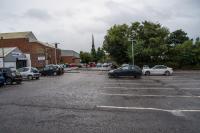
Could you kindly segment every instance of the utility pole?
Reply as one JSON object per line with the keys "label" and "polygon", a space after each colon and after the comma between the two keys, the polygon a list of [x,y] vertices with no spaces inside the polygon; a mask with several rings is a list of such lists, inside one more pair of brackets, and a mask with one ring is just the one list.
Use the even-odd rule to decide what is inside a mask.
{"label": "utility pole", "polygon": [[134,67],[134,50],[133,46],[134,40],[132,38],[132,63]]}
{"label": "utility pole", "polygon": [[58,44],[60,43],[55,43],[55,64],[57,64],[57,52]]}
{"label": "utility pole", "polygon": [[132,46],[132,64],[134,67],[134,42],[135,40],[134,39],[136,35],[136,33],[135,32],[131,32],[130,38],[129,38],[131,42]]}
{"label": "utility pole", "polygon": [[3,67],[5,67],[4,58],[5,54],[4,56],[4,48],[2,48],[2,62],[3,60],[2,64],[3,62]]}

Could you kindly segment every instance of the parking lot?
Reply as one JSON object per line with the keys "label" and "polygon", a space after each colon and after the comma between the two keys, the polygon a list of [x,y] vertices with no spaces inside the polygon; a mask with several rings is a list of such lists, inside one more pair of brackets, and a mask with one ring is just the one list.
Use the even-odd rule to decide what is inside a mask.
{"label": "parking lot", "polygon": [[200,71],[181,71],[175,72],[173,76],[144,76],[140,79],[130,78],[108,78],[107,72],[99,71],[72,71],[61,76],[43,77],[39,80],[30,81],[26,81],[19,85],[11,85],[0,88],[0,133],[33,133],[37,132],[46,133],[53,133],[57,132],[70,133],[146,133],[199,133],[200,129],[199,125],[200,121]]}

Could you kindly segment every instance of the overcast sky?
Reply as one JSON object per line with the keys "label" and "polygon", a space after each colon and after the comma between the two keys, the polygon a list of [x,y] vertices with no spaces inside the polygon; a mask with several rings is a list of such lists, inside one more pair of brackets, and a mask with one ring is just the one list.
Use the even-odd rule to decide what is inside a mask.
{"label": "overcast sky", "polygon": [[51,43],[56,42],[60,43],[59,47],[65,49],[70,49],[75,50],[78,52],[81,50],[86,51],[90,51],[92,39],[91,41],[92,32],[94,35],[96,47],[101,46],[105,35],[108,28],[115,24],[121,24],[125,23],[130,24],[131,22],[148,20],[154,22],[158,22],[167,27],[172,31],[178,29],[182,29],[188,33],[189,37],[195,38],[200,35],[200,0],[0,0],[0,32],[8,32],[31,31],[35,34],[38,40]]}

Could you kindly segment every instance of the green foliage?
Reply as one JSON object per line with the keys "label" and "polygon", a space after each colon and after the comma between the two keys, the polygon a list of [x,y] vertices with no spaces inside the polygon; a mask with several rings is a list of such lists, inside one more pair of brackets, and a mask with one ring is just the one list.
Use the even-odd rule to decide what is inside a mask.
{"label": "green foliage", "polygon": [[167,39],[167,43],[170,44],[174,44],[175,45],[184,43],[184,42],[189,40],[189,36],[188,38],[186,31],[185,33],[182,29],[180,29],[175,31],[171,33],[170,33],[169,37]]}
{"label": "green foliage", "polygon": [[90,53],[86,52],[80,51],[80,58],[82,63],[87,63],[91,62],[91,60],[92,58]]}
{"label": "green foliage", "polygon": [[97,50],[96,57],[98,62],[104,62],[105,58],[105,53],[103,49],[99,47]]}
{"label": "green foliage", "polygon": [[104,41],[103,48],[110,54],[111,58],[119,64],[126,63],[124,62],[129,62],[128,56],[127,52],[129,43],[128,40],[128,32],[129,28],[128,25],[124,24],[122,25],[115,25],[109,29]]}
{"label": "green foliage", "polygon": [[112,59],[119,64],[126,63],[130,63],[132,59],[132,50],[130,38],[134,39],[134,54],[135,64],[142,66],[142,65],[146,64],[150,65],[163,64],[168,65],[175,68],[181,68],[195,66],[200,67],[200,40],[198,37],[194,43],[187,35],[187,33],[182,30],[177,30],[171,33],[170,33],[168,28],[162,26],[162,24],[145,21],[141,23],[139,22],[133,22],[130,26],[125,24],[121,25],[115,25],[108,30],[104,40],[103,47]]}

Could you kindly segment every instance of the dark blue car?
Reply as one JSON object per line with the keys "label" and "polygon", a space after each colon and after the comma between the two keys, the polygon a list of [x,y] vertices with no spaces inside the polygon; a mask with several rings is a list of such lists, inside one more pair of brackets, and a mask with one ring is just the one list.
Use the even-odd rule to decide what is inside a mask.
{"label": "dark blue car", "polygon": [[5,83],[5,79],[2,72],[0,72],[0,86],[3,86]]}

